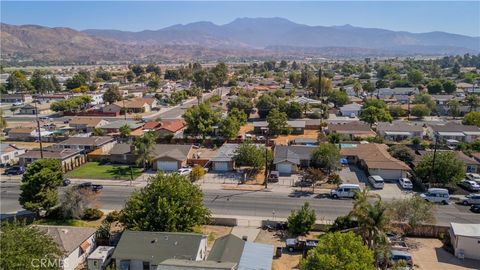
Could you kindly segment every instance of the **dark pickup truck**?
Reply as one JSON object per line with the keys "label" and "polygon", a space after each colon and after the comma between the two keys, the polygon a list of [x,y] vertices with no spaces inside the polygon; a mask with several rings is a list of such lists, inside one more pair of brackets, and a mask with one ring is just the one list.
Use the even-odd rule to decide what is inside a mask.
{"label": "dark pickup truck", "polygon": [[288,251],[292,252],[297,251],[301,251],[305,253],[307,251],[311,249],[316,247],[318,243],[318,239],[306,239],[302,237],[298,237],[296,238],[292,238],[286,239],[286,247]]}
{"label": "dark pickup truck", "polygon": [[79,189],[92,190],[90,191],[98,192],[102,190],[103,189],[103,185],[98,184],[94,184],[91,182],[83,182],[85,183],[78,184],[77,187]]}

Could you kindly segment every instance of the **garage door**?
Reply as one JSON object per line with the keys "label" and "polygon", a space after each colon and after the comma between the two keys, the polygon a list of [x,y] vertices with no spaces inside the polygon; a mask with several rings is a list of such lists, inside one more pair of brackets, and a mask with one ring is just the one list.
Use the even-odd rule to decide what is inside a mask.
{"label": "garage door", "polygon": [[277,169],[278,170],[280,174],[291,174],[292,172],[292,165],[289,163],[280,163],[276,165]]}
{"label": "garage door", "polygon": [[178,170],[178,163],[174,161],[157,161],[157,169],[163,171],[174,171]]}
{"label": "garage door", "polygon": [[380,169],[382,170],[377,170],[369,172],[372,174],[376,174],[382,177],[383,179],[388,180],[397,180],[402,177],[402,170],[390,170]]}
{"label": "garage door", "polygon": [[214,170],[217,171],[227,171],[229,170],[228,165],[228,163],[226,162],[215,162],[214,165]]}

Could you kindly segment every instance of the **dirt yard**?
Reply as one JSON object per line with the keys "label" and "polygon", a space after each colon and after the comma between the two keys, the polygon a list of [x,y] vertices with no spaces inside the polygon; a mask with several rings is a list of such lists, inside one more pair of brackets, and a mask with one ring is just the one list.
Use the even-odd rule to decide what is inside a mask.
{"label": "dirt yard", "polygon": [[298,138],[304,138],[317,139],[319,131],[317,130],[306,130],[305,129],[304,134],[296,135],[282,135],[272,140],[275,141],[275,144],[288,145],[288,142],[294,140]]}
{"label": "dirt yard", "polygon": [[[300,260],[302,259],[302,255],[299,253],[291,253],[283,249],[283,255],[279,258],[274,258],[272,266],[272,270],[283,270],[298,269]],[[261,230],[255,241],[255,242],[269,244],[273,245],[276,251],[276,247],[285,247],[285,239],[288,237],[282,237],[276,234],[276,232],[269,232],[265,230]],[[308,239],[313,239],[317,238],[320,233],[318,232],[312,232],[305,237]]]}
{"label": "dirt yard", "polygon": [[223,226],[205,225],[201,227],[201,233],[208,235],[208,248],[210,249],[213,245],[214,241],[218,238],[229,234],[231,233],[232,227]]}
{"label": "dirt yard", "polygon": [[[32,142],[14,141],[4,141],[1,143],[8,144],[13,144],[18,147],[22,149],[25,149],[29,150],[33,149],[37,149],[40,147],[38,142]],[[44,147],[50,146],[54,144],[55,143],[51,143],[43,142],[42,145]]]}
{"label": "dirt yard", "polygon": [[478,261],[468,259],[462,260],[458,259],[452,254],[446,251],[442,246],[442,242],[438,239],[416,238],[408,238],[407,243],[414,248],[409,251],[413,257],[413,263],[419,267],[414,269],[425,270],[437,269],[448,270],[461,270],[480,269],[480,262]]}

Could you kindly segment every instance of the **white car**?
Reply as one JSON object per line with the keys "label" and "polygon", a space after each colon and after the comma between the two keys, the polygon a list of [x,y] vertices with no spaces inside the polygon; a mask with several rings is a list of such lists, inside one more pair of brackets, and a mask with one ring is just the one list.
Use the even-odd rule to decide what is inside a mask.
{"label": "white car", "polygon": [[471,194],[464,197],[466,198],[462,200],[462,204],[467,205],[475,205],[480,204],[480,194]]}
{"label": "white car", "polygon": [[192,168],[180,168],[178,171],[179,174],[182,175],[188,175],[192,172]]}
{"label": "white car", "polygon": [[11,105],[15,106],[22,106],[23,104],[23,102],[16,102]]}
{"label": "white car", "polygon": [[368,177],[368,180],[375,189],[383,189],[384,185],[384,180],[381,176],[377,175],[372,175]]}
{"label": "white car", "polygon": [[399,181],[399,185],[404,189],[413,189],[413,185],[411,181],[409,180],[411,179],[405,178],[400,178]]}
{"label": "white car", "polygon": [[468,180],[469,180],[476,181],[474,182],[480,183],[480,174],[474,173],[467,173],[466,175]]}

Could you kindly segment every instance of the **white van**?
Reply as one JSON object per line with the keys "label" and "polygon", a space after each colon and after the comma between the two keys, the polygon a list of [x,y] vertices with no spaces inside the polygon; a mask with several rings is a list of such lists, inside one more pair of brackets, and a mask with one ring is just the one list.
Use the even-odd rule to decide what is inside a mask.
{"label": "white van", "polygon": [[330,196],[335,199],[342,198],[354,198],[356,193],[361,191],[360,186],[356,184],[340,184],[336,189],[332,189],[330,192]]}
{"label": "white van", "polygon": [[384,180],[381,176],[377,175],[372,175],[368,177],[368,181],[370,182],[373,187],[374,188],[379,189],[383,189],[384,185]]}
{"label": "white van", "polygon": [[421,197],[427,201],[435,203],[449,204],[449,193],[447,189],[439,188],[429,188],[427,192],[420,195]]}

